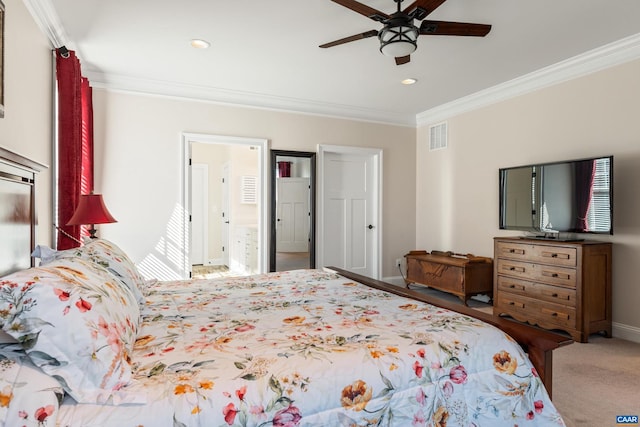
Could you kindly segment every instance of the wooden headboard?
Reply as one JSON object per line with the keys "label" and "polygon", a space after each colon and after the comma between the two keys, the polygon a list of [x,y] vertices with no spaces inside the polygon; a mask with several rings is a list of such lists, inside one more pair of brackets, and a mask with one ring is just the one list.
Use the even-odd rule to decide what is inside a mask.
{"label": "wooden headboard", "polygon": [[1,147],[0,148],[0,277],[17,270],[32,267],[34,262],[30,255],[35,246],[35,229],[36,221],[35,198],[35,175],[47,167],[46,166]]}

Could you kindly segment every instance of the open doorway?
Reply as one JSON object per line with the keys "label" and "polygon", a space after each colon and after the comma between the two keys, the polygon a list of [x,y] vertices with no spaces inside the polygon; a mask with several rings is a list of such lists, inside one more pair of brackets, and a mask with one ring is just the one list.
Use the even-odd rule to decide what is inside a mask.
{"label": "open doorway", "polygon": [[196,134],[184,134],[185,150],[185,206],[189,214],[185,223],[187,241],[184,246],[188,249],[185,260],[190,277],[214,277],[255,274],[266,270],[266,257],[265,196],[262,184],[265,180],[265,163],[266,140]]}
{"label": "open doorway", "polygon": [[306,268],[315,268],[315,153],[279,150],[271,150],[271,210],[272,214],[270,243],[270,271],[282,271]]}

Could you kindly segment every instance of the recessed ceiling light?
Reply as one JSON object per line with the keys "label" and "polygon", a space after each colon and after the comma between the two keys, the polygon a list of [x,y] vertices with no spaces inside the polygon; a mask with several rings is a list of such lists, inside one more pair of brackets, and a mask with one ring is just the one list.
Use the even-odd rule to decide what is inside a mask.
{"label": "recessed ceiling light", "polygon": [[191,46],[198,49],[205,49],[209,47],[210,45],[210,43],[204,40],[200,39],[192,39],[190,42]]}
{"label": "recessed ceiling light", "polygon": [[413,78],[408,78],[403,80],[400,82],[404,85],[412,85],[416,83],[417,81],[417,79]]}

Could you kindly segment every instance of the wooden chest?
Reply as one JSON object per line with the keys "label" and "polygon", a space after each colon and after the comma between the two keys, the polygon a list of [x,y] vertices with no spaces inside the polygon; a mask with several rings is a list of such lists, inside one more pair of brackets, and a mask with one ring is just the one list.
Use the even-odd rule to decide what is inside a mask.
{"label": "wooden chest", "polygon": [[491,295],[493,291],[493,263],[491,258],[484,257],[430,254],[423,251],[413,251],[405,256],[407,267],[407,274],[405,281],[407,287],[412,283],[424,285],[456,295],[467,305],[467,301],[471,296],[479,294]]}
{"label": "wooden chest", "polygon": [[546,329],[556,329],[568,332],[575,341],[587,342],[590,333],[601,332],[611,336],[612,321],[611,312],[611,243],[580,241],[576,242],[542,241],[514,238],[494,238],[495,269],[494,274],[494,315],[506,314],[518,320],[537,325]]}

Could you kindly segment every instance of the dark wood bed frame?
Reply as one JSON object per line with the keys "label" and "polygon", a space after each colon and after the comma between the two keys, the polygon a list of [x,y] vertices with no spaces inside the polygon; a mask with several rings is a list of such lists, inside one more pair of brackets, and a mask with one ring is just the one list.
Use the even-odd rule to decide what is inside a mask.
{"label": "dark wood bed frame", "polygon": [[30,255],[35,247],[37,218],[35,206],[35,175],[48,167],[0,146],[0,180],[2,184],[3,192],[0,196],[0,203],[5,204],[0,211],[0,222],[6,227],[15,228],[16,232],[8,239],[0,238],[0,242],[5,246],[9,246],[7,255],[9,259],[3,259],[0,265],[0,276],[11,273],[13,271],[34,265],[33,260]]}
{"label": "dark wood bed frame", "polygon": [[505,318],[482,312],[458,303],[454,303],[413,290],[407,289],[334,267],[325,267],[328,269],[334,271],[344,277],[367,285],[371,287],[448,309],[483,321],[497,327],[509,335],[521,345],[528,355],[544,384],[550,396],[552,396],[552,354],[553,350],[573,342],[572,338],[553,332],[544,330]]}

